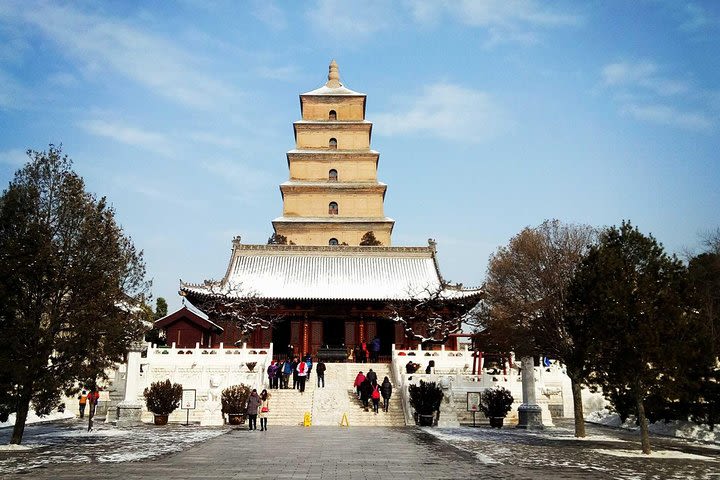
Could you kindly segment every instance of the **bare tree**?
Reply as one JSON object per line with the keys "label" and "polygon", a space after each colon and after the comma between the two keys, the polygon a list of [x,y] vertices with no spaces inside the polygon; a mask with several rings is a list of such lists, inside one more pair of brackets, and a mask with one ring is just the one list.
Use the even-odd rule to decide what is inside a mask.
{"label": "bare tree", "polygon": [[565,308],[567,288],[579,263],[591,244],[596,243],[597,233],[591,226],[566,224],[556,220],[547,220],[537,227],[524,229],[509,241],[508,246],[502,247],[491,256],[484,291],[488,310],[484,318],[488,334],[495,343],[524,356],[541,354],[555,358],[565,364],[572,384],[575,419],[575,436],[585,437],[581,390],[587,374],[587,361],[583,354],[585,339],[582,329],[568,323]]}
{"label": "bare tree", "polygon": [[419,292],[412,292],[408,294],[409,299],[389,303],[388,307],[391,313],[390,319],[403,325],[407,337],[416,339],[422,343],[437,344],[445,342],[451,334],[456,333],[461,330],[461,325],[468,313],[478,302],[478,297],[450,298],[444,295],[446,286],[442,285],[436,289],[428,287]]}
{"label": "bare tree", "polygon": [[279,304],[275,300],[259,297],[257,293],[249,289],[243,288],[242,284],[230,284],[224,285],[220,282],[212,280],[204,280],[204,286],[208,289],[208,294],[200,296],[194,296],[190,299],[194,305],[212,318],[218,318],[232,323],[237,326],[242,336],[245,337],[257,329],[269,329],[285,316],[279,312]]}

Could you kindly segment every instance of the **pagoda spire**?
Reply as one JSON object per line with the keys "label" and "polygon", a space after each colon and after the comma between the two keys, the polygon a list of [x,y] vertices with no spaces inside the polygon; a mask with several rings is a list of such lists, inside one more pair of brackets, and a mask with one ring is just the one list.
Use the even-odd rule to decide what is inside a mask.
{"label": "pagoda spire", "polygon": [[337,88],[342,86],[340,79],[338,66],[334,58],[329,65],[328,82],[327,80],[326,86],[330,88]]}

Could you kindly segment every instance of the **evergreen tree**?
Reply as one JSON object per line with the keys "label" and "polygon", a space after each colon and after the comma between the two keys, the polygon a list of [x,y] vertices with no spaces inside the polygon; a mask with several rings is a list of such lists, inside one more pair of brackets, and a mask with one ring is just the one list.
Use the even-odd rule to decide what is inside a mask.
{"label": "evergreen tree", "polygon": [[17,444],[21,442],[31,401],[37,414],[47,414],[58,405],[61,393],[73,394],[79,379],[94,382],[106,369],[122,359],[132,342],[141,337],[144,329],[137,305],[141,293],[147,289],[143,258],[115,221],[114,212],[105,199],[86,192],[84,182],[71,168],[71,161],[62,154],[61,148],[50,145],[48,152],[27,151],[31,161],[18,172],[0,198],[0,344],[0,420],[6,421],[10,413],[16,413],[16,420],[10,443]]}
{"label": "evergreen tree", "polygon": [[155,321],[168,315],[168,305],[166,300],[162,297],[158,297],[156,301],[156,306],[155,311],[153,317]]}
{"label": "evergreen tree", "polygon": [[361,246],[381,246],[382,244],[375,236],[374,231],[367,231],[363,236],[359,244]]}
{"label": "evergreen tree", "polygon": [[568,307],[572,317],[591,331],[594,339],[588,346],[593,359],[593,372],[591,380],[601,387],[605,396],[622,415],[635,414],[640,424],[642,451],[650,454],[646,406],[661,399],[661,403],[673,402],[682,394],[682,383],[673,380],[684,376],[682,365],[693,357],[697,348],[694,315],[689,314],[685,269],[678,259],[667,255],[660,244],[651,236],[645,236],[629,223],[624,222],[620,228],[613,227],[603,232],[599,245],[591,248],[587,256],[578,269],[569,288]]}
{"label": "evergreen tree", "polygon": [[490,259],[486,281],[484,286],[486,307],[482,319],[487,333],[481,337],[485,342],[496,345],[507,351],[511,350],[523,356],[544,355],[560,360],[566,367],[572,384],[576,436],[585,437],[585,429],[581,393],[582,385],[586,381],[588,370],[586,345],[589,340],[586,328],[567,316],[564,303],[568,284],[585,253],[596,237],[595,230],[589,226],[564,224],[556,220],[549,220],[534,228],[526,228],[512,238],[508,246],[500,248]]}
{"label": "evergreen tree", "polygon": [[268,245],[287,245],[288,243],[287,237],[283,235],[279,234],[273,233],[269,238],[267,242]]}

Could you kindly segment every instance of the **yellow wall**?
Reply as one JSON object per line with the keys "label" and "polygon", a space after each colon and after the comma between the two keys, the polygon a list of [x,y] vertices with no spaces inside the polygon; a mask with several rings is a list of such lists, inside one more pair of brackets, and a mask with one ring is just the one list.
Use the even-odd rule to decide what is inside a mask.
{"label": "yellow wall", "polygon": [[337,202],[339,209],[338,217],[384,217],[382,193],[356,193],[342,192],[316,193],[285,193],[283,215],[288,216],[319,217],[329,217],[328,208],[330,202]]}
{"label": "yellow wall", "polygon": [[286,236],[290,242],[291,241],[298,245],[328,245],[329,238],[336,238],[340,244],[346,242],[349,246],[358,246],[362,237],[367,231],[373,231],[376,237],[382,244],[382,246],[391,246],[390,224],[382,224],[373,226],[362,226],[334,231],[329,228],[322,228],[319,226],[308,226],[306,225],[300,226],[285,225],[276,227],[276,233]]}
{"label": "yellow wall", "polygon": [[346,159],[326,160],[322,161],[318,160],[304,160],[300,161],[296,160],[290,162],[290,180],[318,181],[328,181],[329,169],[335,169],[338,173],[338,182],[350,182],[355,181],[372,182],[376,181],[376,159],[367,157],[362,159]]}
{"label": "yellow wall", "polygon": [[331,130],[327,129],[319,130],[308,130],[298,127],[297,132],[296,149],[329,149],[329,140],[334,137],[337,141],[337,150],[366,150],[370,148],[370,135],[369,131],[346,130]]}
{"label": "yellow wall", "polygon": [[302,115],[304,120],[328,120],[330,110],[335,110],[339,121],[355,121],[364,119],[364,97],[344,97],[340,98],[336,97],[308,97],[306,98],[301,98],[302,106]]}

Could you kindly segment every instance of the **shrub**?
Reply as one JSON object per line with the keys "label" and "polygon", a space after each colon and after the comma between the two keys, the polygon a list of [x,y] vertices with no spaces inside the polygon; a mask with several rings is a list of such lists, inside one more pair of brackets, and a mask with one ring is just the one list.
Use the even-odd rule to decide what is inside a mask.
{"label": "shrub", "polygon": [[183,387],[179,384],[171,384],[170,380],[151,383],[150,387],[145,389],[143,394],[145,398],[147,409],[157,415],[168,415],[179,407],[182,396]]}
{"label": "shrub", "polygon": [[441,387],[434,382],[426,382],[421,380],[418,385],[409,385],[410,404],[419,415],[431,415],[438,411],[444,395]]}
{"label": "shrub", "polygon": [[486,417],[490,418],[495,417],[505,417],[512,407],[512,404],[514,400],[510,392],[503,387],[484,390],[481,396],[481,401],[479,407]]}
{"label": "shrub", "polygon": [[222,413],[227,414],[240,414],[245,413],[248,399],[252,390],[249,386],[242,384],[237,385],[231,386],[223,390],[221,395]]}

